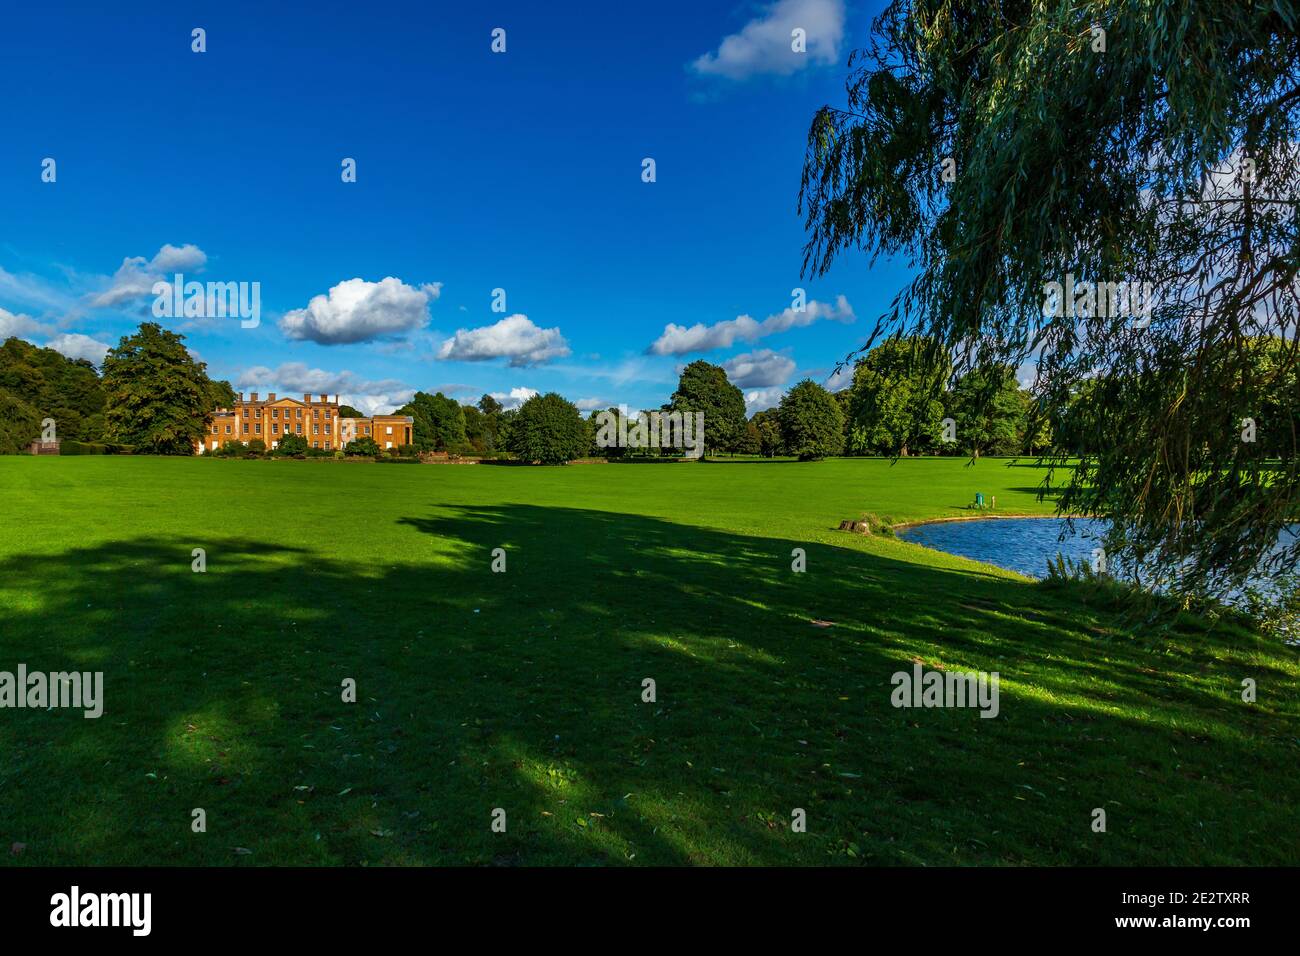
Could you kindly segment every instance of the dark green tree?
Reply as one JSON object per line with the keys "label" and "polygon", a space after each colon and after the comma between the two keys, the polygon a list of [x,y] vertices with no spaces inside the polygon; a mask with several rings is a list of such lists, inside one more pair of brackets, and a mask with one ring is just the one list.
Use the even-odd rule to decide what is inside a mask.
{"label": "dark green tree", "polygon": [[416,392],[411,401],[397,410],[394,414],[412,416],[414,428],[413,444],[419,451],[458,451],[466,444],[465,419],[460,404],[439,392],[432,395],[424,392]]}
{"label": "dark green tree", "polygon": [[740,389],[731,383],[722,367],[697,359],[682,370],[677,389],[672,395],[670,406],[672,410],[686,412],[703,412],[706,453],[734,450],[744,432],[746,418],[744,396]]}
{"label": "dark green tree", "polygon": [[0,389],[35,410],[38,420],[54,418],[57,438],[85,441],[102,440],[105,436],[104,406],[105,398],[99,377],[93,365],[85,359],[69,359],[53,349],[41,348],[12,336],[0,346]]}
{"label": "dark green tree", "polygon": [[949,413],[955,422],[957,445],[977,458],[986,454],[999,455],[1016,454],[1021,451],[1026,425],[1026,403],[1015,377],[1015,369],[1005,366],[970,371],[959,379],[949,395]]}
{"label": "dark green tree", "polygon": [[904,456],[934,447],[940,441],[943,412],[942,393],[949,371],[946,354],[931,341],[908,337],[891,337],[874,348],[856,363],[848,400],[850,421],[848,427],[849,447],[852,452]]}
{"label": "dark green tree", "polygon": [[195,360],[186,349],[183,336],[164,329],[155,322],[141,323],[136,333],[123,337],[117,346],[108,352],[102,365],[102,382],[106,397],[106,423],[109,439],[134,446],[136,452],[170,455],[190,455],[210,422],[216,386],[207,376],[205,363]]}
{"label": "dark green tree", "polygon": [[40,436],[40,427],[41,417],[37,410],[27,403],[4,390],[0,388],[0,454],[13,454],[23,451]]}
{"label": "dark green tree", "polygon": [[778,409],[772,408],[756,412],[750,421],[758,434],[759,442],[759,454],[765,457],[772,457],[789,454],[780,424]]}
{"label": "dark green tree", "polygon": [[536,461],[542,464],[563,464],[585,455],[592,440],[586,424],[577,408],[557,393],[531,396],[519,409],[510,428],[510,450],[524,461]]}
{"label": "dark green tree", "polygon": [[805,379],[794,386],[783,395],[778,410],[778,418],[783,436],[790,452],[804,461],[820,459],[841,452],[843,444],[843,416],[838,402],[825,388],[810,379]]}

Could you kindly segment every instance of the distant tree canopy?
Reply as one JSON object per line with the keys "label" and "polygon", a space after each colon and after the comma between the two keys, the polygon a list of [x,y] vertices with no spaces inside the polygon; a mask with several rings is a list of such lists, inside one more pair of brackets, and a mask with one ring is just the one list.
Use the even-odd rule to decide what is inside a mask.
{"label": "distant tree canopy", "polygon": [[170,455],[190,455],[210,422],[212,412],[221,402],[221,386],[207,377],[205,363],[195,360],[185,347],[183,336],[164,329],[156,323],[147,322],[140,325],[136,333],[123,337],[117,346],[109,350],[102,365],[102,384],[106,397],[105,413],[108,438],[131,445],[139,452]]}
{"label": "distant tree canopy", "polygon": [[1024,443],[1026,423],[1026,399],[1017,382],[1014,368],[1004,366],[970,371],[958,379],[951,393],[951,416],[954,420],[957,446],[978,458],[983,454],[1005,455],[1020,453]]}
{"label": "distant tree canopy", "polygon": [[338,410],[340,418],[364,418],[369,417],[352,406],[344,404],[340,404]]}
{"label": "distant tree canopy", "polygon": [[278,440],[275,450],[276,454],[283,456],[304,455],[308,452],[308,442],[303,436],[295,434],[287,434]]}
{"label": "distant tree canopy", "polygon": [[723,367],[700,360],[689,363],[682,371],[677,389],[672,395],[670,406],[673,411],[704,413],[704,436],[706,452],[731,451],[744,436],[746,419],[744,396],[740,389],[731,383]]}
{"label": "distant tree canopy", "polygon": [[843,442],[843,416],[838,402],[825,388],[810,379],[805,379],[786,392],[781,400],[777,415],[782,435],[790,453],[796,455],[802,460],[813,460],[840,453]]}
{"label": "distant tree canopy", "polygon": [[563,464],[586,455],[591,441],[589,429],[575,405],[555,392],[530,397],[519,409],[510,427],[510,450],[524,461],[534,461],[544,464]]}
{"label": "distant tree canopy", "polygon": [[758,454],[767,457],[772,457],[789,454],[781,428],[777,408],[763,410],[755,413],[750,420],[749,424],[755,432],[758,440],[759,446]]}
{"label": "distant tree canopy", "polygon": [[[57,438],[85,441],[101,440],[105,437],[104,392],[94,366],[85,359],[69,359],[53,349],[41,348],[12,336],[0,346],[0,400],[7,396],[10,412],[0,424],[0,452],[11,453],[25,447],[38,437],[42,418],[54,418]],[[22,409],[31,410],[34,420]]]}
{"label": "distant tree canopy", "polygon": [[[804,271],[818,276],[850,250],[908,259],[914,273],[877,330],[912,331],[940,343],[960,359],[958,372],[1038,362],[1037,410],[1061,410],[1091,378],[1097,401],[1074,420],[1089,451],[1078,464],[1053,456],[1065,468],[1062,510],[1109,516],[1114,529],[1107,547],[1177,574],[1168,586],[1177,593],[1219,593],[1242,584],[1256,568],[1283,574],[1300,559],[1300,538],[1263,563],[1300,499],[1300,459],[1291,411],[1300,398],[1284,389],[1297,363],[1300,259],[1300,37],[1294,0],[1231,4],[1110,3],[1011,4],[981,0],[894,0],[873,24],[870,47],[851,56],[847,109],[823,107],[811,122],[800,195],[808,233]],[[1283,341],[1276,365],[1262,369],[1246,343],[1264,335]],[[1257,441],[1244,438],[1250,418],[1258,423]]]}
{"label": "distant tree canopy", "polygon": [[416,392],[411,401],[396,410],[394,414],[412,416],[414,431],[412,444],[419,451],[439,451],[458,450],[466,443],[465,418],[460,405],[454,400],[438,392],[432,395],[424,392]]}
{"label": "distant tree canopy", "polygon": [[880,453],[903,456],[934,447],[939,441],[943,409],[942,394],[951,369],[946,352],[932,341],[911,337],[891,337],[874,348],[856,363],[849,398],[849,448],[858,453]]}

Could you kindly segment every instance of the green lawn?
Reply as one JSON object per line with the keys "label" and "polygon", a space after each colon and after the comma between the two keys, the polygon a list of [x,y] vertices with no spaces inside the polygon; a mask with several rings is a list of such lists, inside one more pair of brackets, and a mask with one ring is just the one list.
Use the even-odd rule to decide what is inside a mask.
{"label": "green lawn", "polygon": [[[106,702],[99,721],[75,711],[0,710],[0,846],[26,844],[7,864],[829,864],[1293,864],[1299,861],[1296,765],[1300,752],[1298,652],[1232,629],[1134,632],[1094,601],[886,537],[867,538],[829,530],[865,511],[902,520],[956,513],[979,491],[996,495],[1001,512],[1051,511],[1035,499],[1036,469],[948,460],[706,463],[559,467],[425,466],[187,459],[0,457],[0,670],[103,670]],[[1001,673],[1001,715],[983,720],[975,710],[897,710],[889,704],[891,674],[913,664]],[[356,705],[340,701],[340,683],[350,676],[360,688]],[[1242,678],[1258,680],[1258,703],[1239,700]],[[807,549],[808,573],[790,572],[793,547]],[[1091,832],[1092,808],[1107,809],[1108,833]],[[794,807],[807,810],[808,833],[790,832]],[[190,832],[194,807],[207,810],[208,832]],[[192,548],[206,549],[208,572],[191,572]],[[490,572],[495,547],[508,551],[507,573]],[[641,702],[642,678],[657,681],[657,703]],[[489,829],[495,807],[507,810],[507,833]]]}

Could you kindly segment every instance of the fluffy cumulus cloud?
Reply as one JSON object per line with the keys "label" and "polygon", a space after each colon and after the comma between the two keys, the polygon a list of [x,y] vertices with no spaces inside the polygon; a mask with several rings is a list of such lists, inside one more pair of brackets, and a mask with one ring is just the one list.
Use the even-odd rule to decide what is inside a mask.
{"label": "fluffy cumulus cloud", "polygon": [[608,408],[608,404],[599,398],[581,398],[574,402],[575,406],[581,411],[586,412]]}
{"label": "fluffy cumulus cloud", "polygon": [[[699,75],[719,76],[738,81],[765,74],[788,75],[812,64],[824,65],[838,63],[845,30],[845,6],[843,0],[778,0],[748,22],[736,33],[726,36],[715,51],[701,55],[691,65],[692,71]],[[795,30],[803,30],[804,52],[796,52],[794,38]]]}
{"label": "fluffy cumulus cloud", "polygon": [[761,349],[756,351],[738,355],[723,363],[723,367],[732,383],[743,389],[783,385],[794,371],[796,363],[786,355],[767,349]]}
{"label": "fluffy cumulus cloud", "polygon": [[97,366],[101,364],[111,346],[84,334],[76,333],[65,333],[56,336],[46,342],[45,347],[55,350],[70,359],[87,359]]}
{"label": "fluffy cumulus cloud", "polygon": [[280,327],[286,338],[312,341],[325,345],[346,344],[393,336],[421,328],[429,321],[428,305],[440,295],[441,283],[431,283],[413,287],[391,276],[376,282],[355,278],[338,283],[325,294],[315,295],[305,308],[288,311],[280,320]]}
{"label": "fluffy cumulus cloud", "polygon": [[499,402],[507,410],[519,407],[530,398],[538,394],[537,390],[526,387],[516,387],[507,392],[491,392],[491,396]]}
{"label": "fluffy cumulus cloud", "polygon": [[141,256],[127,257],[112,278],[107,288],[90,296],[90,305],[98,307],[113,307],[153,295],[154,284],[170,279],[177,273],[202,271],[208,258],[200,248],[192,244],[177,246],[165,243],[157,254],[148,260]]}
{"label": "fluffy cumulus cloud", "polygon": [[437,354],[440,360],[481,361],[507,357],[510,367],[526,367],[540,364],[570,355],[571,351],[559,328],[542,329],[522,314],[514,314],[492,325],[473,329],[461,329],[443,342]]}
{"label": "fluffy cumulus cloud", "polygon": [[24,338],[33,335],[49,334],[52,330],[49,326],[43,324],[23,313],[16,314],[0,307],[0,340],[13,336]]}
{"label": "fluffy cumulus cloud", "polygon": [[744,393],[747,415],[752,415],[757,412],[776,406],[779,402],[785,390],[781,385],[767,388],[753,390]]}
{"label": "fluffy cumulus cloud", "polygon": [[854,314],[845,296],[839,295],[832,306],[815,300],[808,302],[802,311],[790,307],[761,321],[746,315],[708,325],[699,323],[687,328],[669,322],[661,335],[646,351],[651,355],[679,355],[729,347],[737,341],[752,343],[764,337],[811,324],[823,318],[847,323],[854,321]]}
{"label": "fluffy cumulus cloud", "polygon": [[387,413],[409,401],[416,391],[397,379],[368,380],[348,370],[333,372],[317,368],[310,368],[303,362],[282,363],[275,370],[265,366],[255,366],[242,371],[235,381],[235,387],[240,390],[274,391],[298,399],[304,394],[318,394],[339,395],[341,403],[351,405],[366,414]]}

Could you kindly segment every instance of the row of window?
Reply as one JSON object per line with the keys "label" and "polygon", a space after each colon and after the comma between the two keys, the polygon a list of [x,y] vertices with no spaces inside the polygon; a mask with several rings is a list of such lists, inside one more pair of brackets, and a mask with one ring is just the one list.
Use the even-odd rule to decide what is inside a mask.
{"label": "row of window", "polygon": [[[271,429],[272,434],[278,434],[280,429],[279,423],[272,422]],[[371,433],[371,426],[362,426],[362,434],[368,437]],[[254,434],[261,434],[261,422],[253,424]],[[242,434],[249,434],[249,423],[245,421],[242,425]],[[324,434],[330,435],[332,427],[328,422],[324,424]],[[303,424],[299,423],[294,426],[295,433],[301,434],[303,430]],[[320,434],[320,425],[312,425],[312,434]],[[232,425],[226,424],[223,431],[228,435],[232,433]],[[211,433],[215,435],[219,434],[219,426],[214,424]],[[386,433],[390,435],[394,432],[391,425],[386,428]],[[285,433],[289,432],[289,424],[285,423]]]}
{"label": "row of window", "polygon": [[[291,410],[295,413],[292,417],[299,419],[303,419],[303,408],[290,409],[286,408],[284,411],[284,418],[289,419]],[[274,408],[270,410],[270,414],[273,419],[279,419],[281,410],[278,408]],[[250,410],[247,406],[242,408],[242,416],[249,419]],[[321,409],[313,409],[313,418],[318,419],[321,417]]]}

